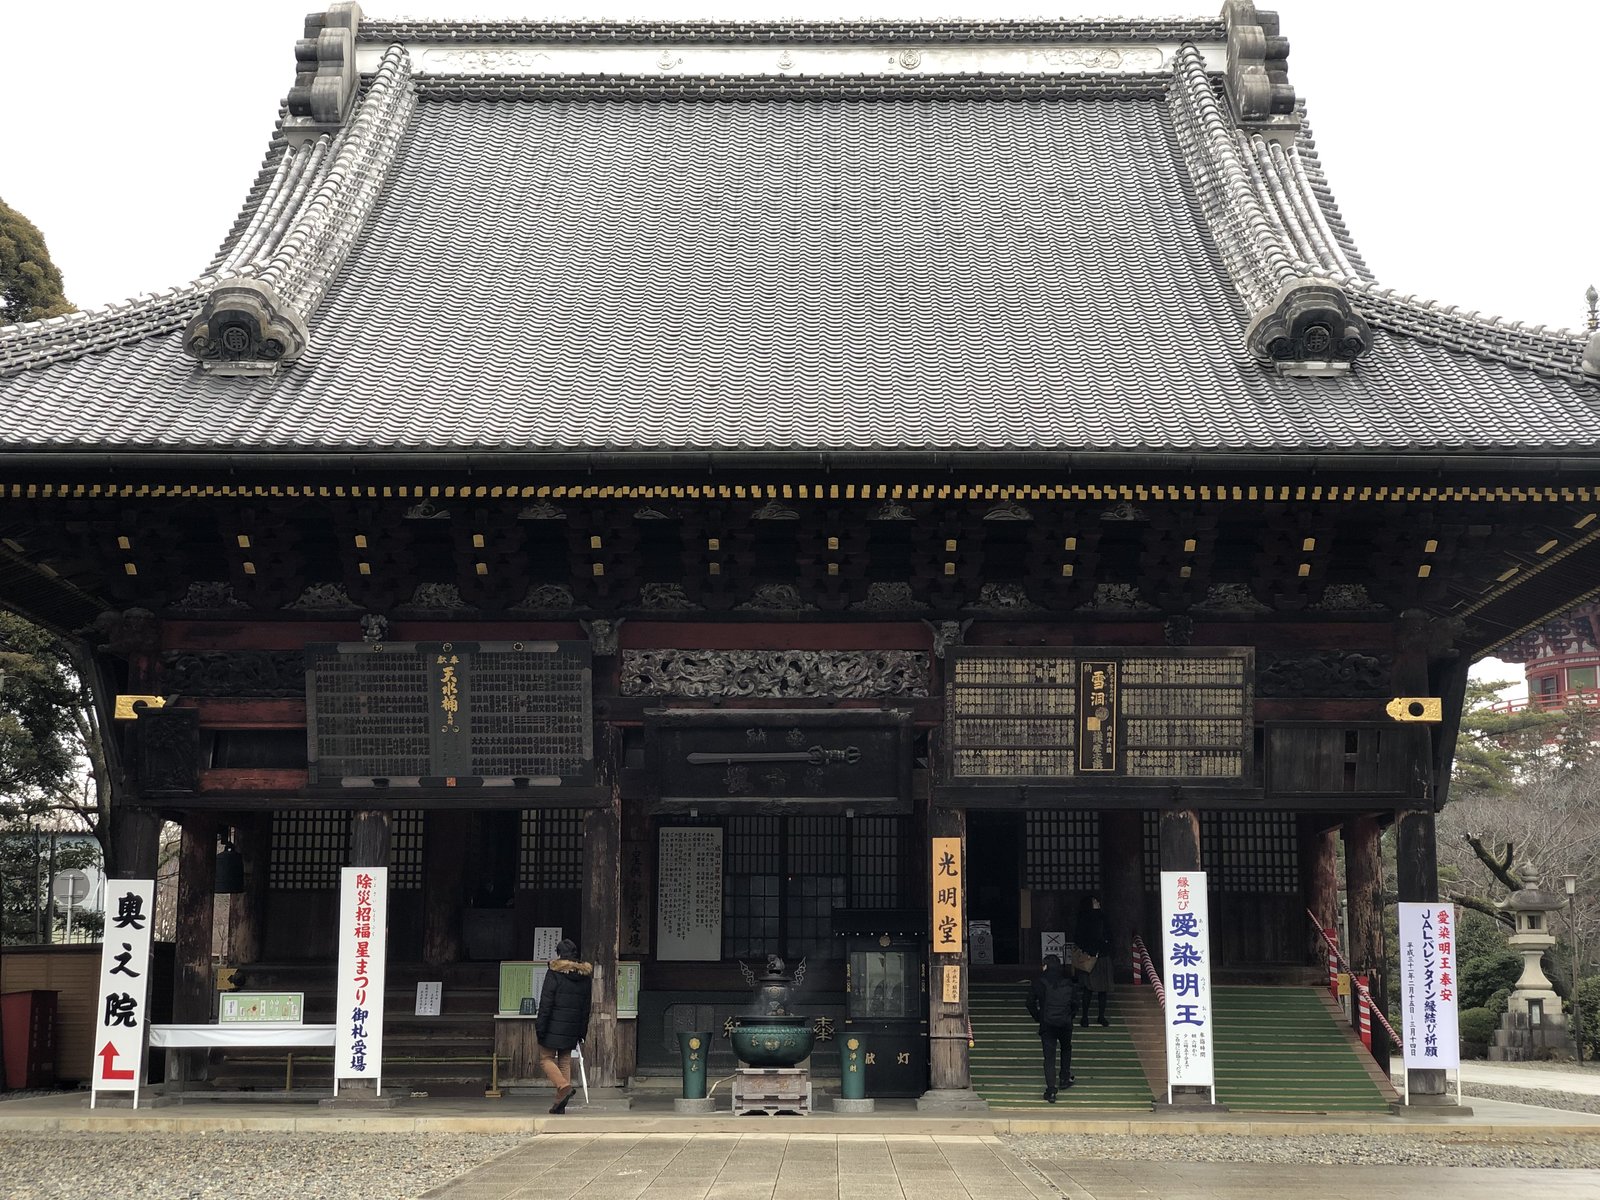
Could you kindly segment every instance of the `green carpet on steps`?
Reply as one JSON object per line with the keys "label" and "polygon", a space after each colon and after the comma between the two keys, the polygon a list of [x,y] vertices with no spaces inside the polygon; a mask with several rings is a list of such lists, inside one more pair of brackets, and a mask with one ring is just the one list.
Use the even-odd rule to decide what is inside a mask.
{"label": "green carpet on steps", "polygon": [[970,1051],[971,1086],[995,1109],[1103,1109],[1149,1111],[1152,1094],[1129,1033],[1119,1019],[1115,992],[1108,1007],[1109,1027],[1074,1028],[1072,1063],[1078,1081],[1073,1088],[1059,1091],[1057,1104],[1049,1105],[1043,1099],[1042,1055],[1037,1023],[1030,1018],[1025,1007],[1026,985],[1022,983],[974,983],[970,987],[969,1001],[975,1044]]}
{"label": "green carpet on steps", "polygon": [[1366,1070],[1362,1060],[1312,987],[1216,987],[1211,991],[1215,1024],[1215,1070],[1217,1101],[1233,1111],[1293,1112],[1387,1112],[1389,1102]]}

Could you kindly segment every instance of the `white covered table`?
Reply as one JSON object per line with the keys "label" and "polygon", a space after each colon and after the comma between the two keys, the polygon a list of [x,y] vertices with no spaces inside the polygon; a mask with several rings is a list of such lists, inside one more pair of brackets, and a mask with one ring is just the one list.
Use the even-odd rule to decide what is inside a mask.
{"label": "white covered table", "polygon": [[174,1075],[173,1052],[180,1049],[213,1048],[248,1048],[331,1047],[335,1045],[336,1026],[262,1022],[229,1024],[151,1024],[149,1042],[151,1048],[167,1049],[167,1076],[170,1081]]}

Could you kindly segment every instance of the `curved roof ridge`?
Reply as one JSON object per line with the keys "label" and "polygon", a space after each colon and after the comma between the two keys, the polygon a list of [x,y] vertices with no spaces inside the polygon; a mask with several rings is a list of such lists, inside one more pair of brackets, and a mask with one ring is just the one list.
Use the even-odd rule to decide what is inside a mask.
{"label": "curved roof ridge", "polygon": [[738,21],[730,20],[631,21],[611,19],[481,19],[449,20],[403,16],[381,19],[363,17],[356,34],[358,42],[376,42],[657,44],[664,43],[816,43],[941,42],[988,43],[1014,41],[1097,42],[1136,41],[1224,41],[1227,29],[1221,15],[1208,17],[1102,18],[920,21],[883,19]]}
{"label": "curved roof ridge", "polygon": [[304,318],[311,316],[361,231],[386,178],[417,100],[411,85],[411,59],[403,46],[393,45],[387,51],[326,170],[318,176],[314,190],[298,208],[286,233],[274,241],[270,257],[259,269],[245,273],[274,288]]}
{"label": "curved roof ridge", "polygon": [[1569,329],[1552,330],[1542,325],[1527,326],[1518,320],[1507,321],[1497,316],[1481,317],[1476,310],[1461,312],[1459,306],[1399,293],[1370,281],[1349,281],[1349,287],[1373,322],[1391,331],[1449,349],[1594,387],[1597,380],[1582,369],[1583,354],[1591,335]]}
{"label": "curved roof ridge", "polygon": [[1231,121],[1222,111],[1202,54],[1192,43],[1181,47],[1174,61],[1174,81],[1170,96],[1177,144],[1195,182],[1202,209],[1216,237],[1219,252],[1247,308],[1255,311],[1269,304],[1284,285],[1302,274],[1280,223],[1262,202],[1253,184],[1251,163],[1240,150]]}
{"label": "curved roof ridge", "polygon": [[142,293],[128,299],[35,322],[0,327],[0,377],[132,343],[180,328],[200,295],[212,281],[208,275],[196,280],[161,291]]}
{"label": "curved roof ridge", "polygon": [[1371,282],[1373,276],[1344,220],[1325,173],[1305,109],[1302,104],[1299,109],[1300,128],[1291,157],[1294,169],[1309,197],[1316,201],[1317,210],[1341,256],[1351,266],[1354,277]]}

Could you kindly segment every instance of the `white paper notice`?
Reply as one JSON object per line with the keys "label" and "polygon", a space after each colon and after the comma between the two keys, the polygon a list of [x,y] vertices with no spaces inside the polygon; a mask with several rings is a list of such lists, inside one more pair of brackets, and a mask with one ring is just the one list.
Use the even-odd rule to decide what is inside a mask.
{"label": "white paper notice", "polygon": [[672,827],[659,830],[657,959],[663,961],[717,961],[721,959],[722,910],[722,829],[703,827]]}

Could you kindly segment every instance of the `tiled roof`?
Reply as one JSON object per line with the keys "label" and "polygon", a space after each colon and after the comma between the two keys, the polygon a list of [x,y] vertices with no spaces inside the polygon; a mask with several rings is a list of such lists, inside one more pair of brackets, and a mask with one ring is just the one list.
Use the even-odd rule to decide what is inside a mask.
{"label": "tiled roof", "polygon": [[[274,150],[214,272],[267,280],[310,316],[311,348],[270,377],[226,378],[202,372],[184,355],[180,331],[215,279],[117,310],[0,332],[0,448],[662,450],[666,449],[1311,451],[1590,450],[1600,439],[1600,387],[1580,374],[1581,338],[1480,319],[1378,289],[1338,216],[1308,136],[1288,149],[1233,125],[1197,50],[1183,50],[1170,76],[808,80],[588,80],[510,77],[411,80],[400,47],[393,48],[346,131]],[[1249,318],[1284,282],[1308,275],[1338,281],[1376,330],[1370,352],[1339,378],[1295,379],[1253,360],[1241,338]]]}
{"label": "tiled roof", "polygon": [[686,21],[677,22],[468,20],[447,22],[406,19],[366,19],[360,24],[358,40],[369,43],[515,44],[519,43],[692,44],[966,44],[1155,41],[1221,41],[1226,33],[1221,18],[1207,18],[956,21],[935,22],[895,21],[774,21],[770,22]]}

